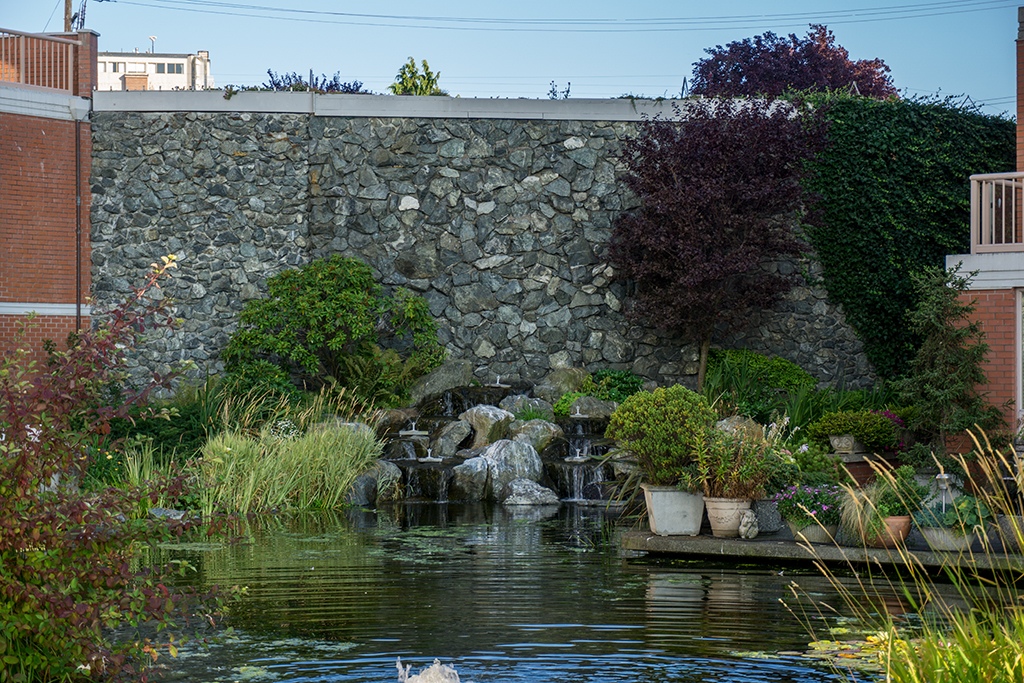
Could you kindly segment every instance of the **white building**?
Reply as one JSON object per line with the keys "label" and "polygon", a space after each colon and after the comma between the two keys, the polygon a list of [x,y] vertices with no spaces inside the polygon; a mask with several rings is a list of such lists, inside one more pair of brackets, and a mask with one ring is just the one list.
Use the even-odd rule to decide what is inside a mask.
{"label": "white building", "polygon": [[201,90],[214,88],[214,81],[210,68],[209,51],[201,50],[195,54],[141,53],[137,50],[133,52],[97,52],[98,78],[97,90]]}

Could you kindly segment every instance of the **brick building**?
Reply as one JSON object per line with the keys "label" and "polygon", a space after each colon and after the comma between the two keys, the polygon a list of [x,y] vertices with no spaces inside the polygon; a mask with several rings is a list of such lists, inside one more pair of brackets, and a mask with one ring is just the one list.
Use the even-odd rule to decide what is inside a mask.
{"label": "brick building", "polygon": [[91,161],[90,99],[96,83],[96,53],[98,33],[86,30],[71,34],[34,35],[0,29],[0,352],[8,348],[20,323],[34,311],[36,325],[28,338],[36,345],[45,337],[62,342],[71,331],[89,325],[90,255],[89,189]]}

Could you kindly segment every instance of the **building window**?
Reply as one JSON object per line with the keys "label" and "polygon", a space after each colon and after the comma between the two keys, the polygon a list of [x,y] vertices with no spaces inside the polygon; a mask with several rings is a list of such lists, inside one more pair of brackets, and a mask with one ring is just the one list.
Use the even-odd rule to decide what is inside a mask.
{"label": "building window", "polygon": [[118,66],[119,66],[117,62],[111,62],[110,65],[110,71],[116,74],[119,70]]}
{"label": "building window", "polygon": [[167,72],[175,74],[183,74],[183,64],[179,63],[167,63]]}
{"label": "building window", "polygon": [[163,63],[156,63],[156,73],[161,74],[165,73],[165,64]]}
{"label": "building window", "polygon": [[127,69],[128,73],[145,73],[145,63],[139,63],[127,63]]}

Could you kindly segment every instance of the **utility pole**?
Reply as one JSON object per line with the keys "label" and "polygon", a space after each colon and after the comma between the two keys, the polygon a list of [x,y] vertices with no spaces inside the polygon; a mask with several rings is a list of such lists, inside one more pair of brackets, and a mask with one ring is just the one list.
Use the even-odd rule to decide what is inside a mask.
{"label": "utility pole", "polygon": [[72,32],[72,0],[65,0],[64,23],[64,32]]}

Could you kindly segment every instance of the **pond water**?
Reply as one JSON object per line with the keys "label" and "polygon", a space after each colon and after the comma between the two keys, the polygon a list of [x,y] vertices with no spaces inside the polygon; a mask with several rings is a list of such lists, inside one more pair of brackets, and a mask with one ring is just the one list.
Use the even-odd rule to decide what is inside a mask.
{"label": "pond water", "polygon": [[[185,646],[177,659],[168,661],[164,681],[264,681],[383,682],[396,680],[395,658],[399,656],[417,672],[437,658],[456,667],[463,682],[643,681],[818,682],[842,680],[823,665],[800,656],[810,640],[804,628],[779,600],[790,600],[789,582],[797,580],[803,589],[828,597],[830,588],[813,567],[776,567],[624,557],[617,540],[622,526],[604,508],[565,506],[549,509],[423,504],[407,504],[375,511],[265,518],[250,524],[243,543],[221,547],[163,550],[161,560],[184,558],[197,567],[194,581],[200,585],[245,586],[248,593],[233,605],[228,620],[234,631],[209,647]],[[764,660],[762,652],[780,656]]]}

